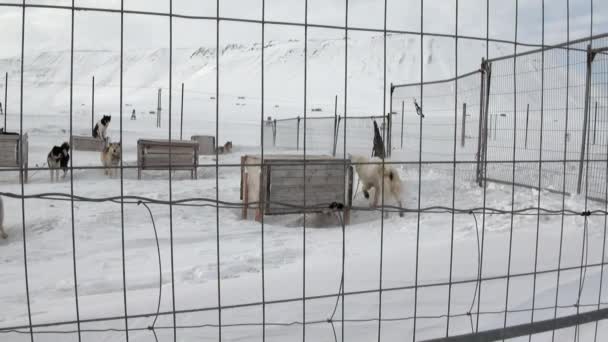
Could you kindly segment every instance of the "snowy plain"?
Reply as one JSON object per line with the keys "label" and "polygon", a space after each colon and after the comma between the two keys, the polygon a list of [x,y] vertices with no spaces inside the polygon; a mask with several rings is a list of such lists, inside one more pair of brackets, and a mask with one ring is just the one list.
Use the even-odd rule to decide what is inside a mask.
{"label": "snowy plain", "polygon": [[[262,296],[264,292],[267,341],[301,341],[335,341],[332,325],[327,322],[336,306],[341,278],[342,248],[345,244],[344,313],[339,302],[333,320],[338,340],[355,341],[381,340],[426,339],[503,327],[507,305],[507,325],[530,322],[534,300],[534,321],[575,313],[580,290],[580,311],[593,310],[597,302],[608,303],[602,266],[589,267],[583,277],[578,265],[603,263],[606,222],[604,216],[589,216],[587,261],[583,249],[585,218],[579,215],[541,215],[531,209],[524,215],[468,213],[468,209],[486,207],[509,211],[539,206],[551,210],[605,210],[606,203],[586,202],[584,198],[489,183],[485,189],[474,183],[473,165],[458,167],[454,178],[451,166],[444,166],[408,164],[397,168],[404,183],[405,208],[456,207],[464,213],[406,213],[404,218],[371,211],[357,211],[343,233],[339,220],[331,215],[306,215],[305,241],[302,215],[265,217],[264,223],[240,219],[240,209],[219,208],[205,207],[150,205],[159,235],[162,278],[160,312],[179,311],[178,315],[161,314],[155,324],[158,341],[173,341],[173,321],[178,325],[176,341],[218,340],[218,264],[221,293],[221,339],[232,341],[262,341]],[[0,341],[30,341],[27,327],[15,332],[1,329],[28,326],[23,250],[26,246],[32,325],[76,320],[76,308],[82,321],[127,315],[137,317],[128,319],[130,341],[155,341],[149,326],[154,322],[159,290],[156,240],[148,211],[136,204],[99,203],[74,201],[73,216],[71,202],[29,199],[24,202],[5,197],[7,240],[0,240]],[[232,37],[223,35],[220,63],[220,141],[233,140],[234,153],[220,156],[218,174],[212,156],[200,158],[199,180],[191,180],[186,172],[169,173],[149,171],[138,181],[136,170],[125,168],[123,178],[108,179],[100,169],[73,170],[73,194],[96,198],[125,195],[165,200],[198,197],[215,199],[218,184],[220,201],[239,202],[240,155],[260,153],[260,120],[267,115],[280,118],[301,115],[303,104],[302,34],[298,31],[290,41],[273,40],[269,32],[265,49],[266,105],[260,104],[260,44],[228,44]],[[65,45],[25,56],[23,129],[30,137],[30,167],[43,166],[49,148],[69,138],[69,52]],[[135,166],[137,138],[168,138],[168,48],[164,45],[154,49],[128,49],[125,56],[123,125],[124,165]],[[179,48],[173,51],[172,138],[179,137],[179,81],[186,82],[184,138],[197,134],[215,135],[215,47]],[[112,50],[78,49],[74,55],[73,134],[90,134],[90,80],[96,75],[96,114],[113,114],[109,133],[113,141],[119,140],[119,77],[117,45]],[[349,42],[348,115],[378,115],[389,98],[383,98],[382,35],[353,32]],[[387,69],[392,82],[419,81],[422,60],[425,80],[449,77],[454,69],[453,40],[425,37],[422,45],[417,35],[389,35]],[[341,33],[330,36],[312,31],[309,40],[309,108],[322,108],[324,115],[332,115],[335,95],[343,102],[344,42]],[[83,341],[118,341],[126,338],[124,318],[81,323]],[[0,59],[0,69],[9,71],[9,131],[19,130],[19,58]],[[51,184],[46,170],[32,171],[23,192],[28,195],[52,192],[71,194],[70,178]],[[77,324],[35,328],[35,341],[78,341]],[[468,72],[478,67],[486,45],[462,39],[459,51],[459,69]],[[452,155],[450,128],[427,133],[449,138],[447,144],[424,146],[423,161]],[[391,161],[417,161],[418,138],[407,133],[404,149],[394,149]],[[22,194],[16,172],[1,172],[0,192]],[[73,166],[100,166],[98,153],[74,151]],[[474,301],[478,269],[477,238],[483,241],[482,277],[490,279],[481,283],[479,301]],[[163,87],[163,128],[155,128],[156,91]],[[582,341],[593,340],[595,324],[588,324],[579,329]],[[557,331],[555,341],[573,341],[575,328]],[[498,43],[490,48],[491,55],[511,53]],[[608,336],[608,325],[599,321],[598,337]],[[534,336],[533,341],[551,341],[551,332]],[[330,152],[311,143],[310,155]],[[291,150],[274,150],[267,145],[265,153],[303,153]],[[122,234],[124,226],[125,276],[123,289]],[[359,192],[354,202],[358,207],[368,205]],[[462,159],[475,160],[468,144]],[[450,259],[453,252],[451,295],[449,301]],[[133,107],[137,110],[138,120],[127,120]],[[76,302],[74,267],[77,272],[78,306]],[[371,141],[371,134],[360,137],[362,141]],[[558,289],[558,310],[553,309]],[[378,289],[382,288],[381,313]],[[304,319],[315,324],[299,325]],[[514,275],[507,284],[506,273]],[[234,31],[251,29],[243,25]],[[567,270],[553,273],[558,266]]]}

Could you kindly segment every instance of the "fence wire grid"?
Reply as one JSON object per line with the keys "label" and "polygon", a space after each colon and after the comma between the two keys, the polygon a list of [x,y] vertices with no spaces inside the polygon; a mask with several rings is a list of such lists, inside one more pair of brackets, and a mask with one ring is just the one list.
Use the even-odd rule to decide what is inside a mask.
{"label": "fence wire grid", "polygon": [[[382,30],[349,25],[349,0],[345,0],[344,25],[309,24],[309,3],[304,0],[304,22],[266,21],[266,1],[262,0],[259,19],[223,17],[217,0],[215,16],[175,13],[172,0],[166,12],[126,10],[122,0],[118,9],[69,5],[0,2],[0,7],[21,10],[19,104],[15,106],[4,92],[4,130],[9,116],[19,123],[17,143],[2,158],[13,157],[18,161],[1,169],[5,215],[11,226],[19,220],[20,232],[10,229],[8,242],[0,245],[7,266],[18,264],[24,278],[18,290],[12,275],[3,278],[4,291],[14,292],[14,299],[0,304],[17,317],[0,317],[0,338],[12,341],[175,341],[188,339],[278,341],[348,341],[405,339],[415,341],[496,341],[523,338],[538,340],[603,340],[608,334],[608,300],[603,283],[608,209],[608,165],[606,57],[608,33],[594,34],[591,21],[591,37],[570,41],[570,3],[566,0],[568,41],[557,45],[545,45],[545,2],[541,11],[542,44],[519,42],[517,0],[513,40],[490,38],[490,1],[485,9],[486,36],[478,37],[459,34],[459,0],[456,4],[454,34],[427,32],[424,25],[424,1],[420,0],[420,31],[387,29],[388,1],[384,1]],[[174,126],[173,33],[175,18],[215,23],[216,51],[220,51],[221,23],[247,23],[260,28],[259,120],[249,123],[222,120],[221,54],[216,52],[215,117],[205,128],[215,137],[214,153],[189,163],[179,159],[183,151]],[[24,78],[27,12],[34,10],[64,11],[71,15],[69,121],[70,161],[66,168],[69,182],[49,186],[34,177],[49,170],[44,164],[28,165],[28,150],[37,132],[23,111],[28,95]],[[124,152],[109,169],[74,150],[74,137],[91,125],[74,119],[75,16],[86,11],[120,15],[119,141]],[[153,178],[144,186],[134,177],[141,165],[130,158],[137,154],[134,133],[125,128],[128,114],[124,105],[124,17],[132,15],[168,18],[169,28],[168,126],[150,138],[166,138],[169,163],[148,165],[165,171],[147,171]],[[303,30],[303,110],[293,118],[269,120],[265,100],[265,69],[266,30],[269,25]],[[304,183],[289,190],[303,205],[263,199],[246,203],[230,196],[237,192],[230,179],[242,177],[244,165],[218,146],[228,135],[224,130],[233,129],[256,140],[255,149],[237,145],[232,155],[255,154],[261,182],[272,156],[287,153],[298,161],[292,178]],[[314,117],[309,104],[308,35],[311,28],[344,32],[344,99],[335,98],[334,117]],[[349,109],[349,38],[354,31],[382,35],[382,112],[353,116]],[[372,206],[344,178],[345,195],[336,202],[322,202],[307,190],[316,180],[308,173],[321,163],[318,156],[339,160],[344,175],[359,167],[381,165],[380,204]],[[387,38],[388,34],[419,36],[420,82],[404,84],[387,73]],[[454,46],[454,78],[426,81],[424,36],[448,39]],[[91,262],[86,255],[95,245],[85,224],[105,220],[115,241],[99,246],[107,260]],[[477,70],[459,70],[459,47],[464,39],[484,43],[485,52]],[[303,211],[286,219],[260,215],[259,222],[238,220],[238,213],[262,208],[272,203]],[[352,162],[350,154],[371,155],[374,119],[379,126],[387,158]],[[387,198],[386,172],[402,177],[405,205],[390,202]],[[99,181],[101,170],[117,171],[112,194],[87,187]],[[49,250],[57,235],[38,239],[53,226],[68,227],[63,251]],[[46,205],[66,216],[38,222],[34,214]],[[490,58],[490,44],[505,45],[514,54]],[[203,172],[200,180],[186,180],[180,172],[187,166]],[[294,161],[272,162],[272,167],[288,166],[294,172]],[[66,257],[68,267],[55,265],[53,257]],[[98,275],[114,265],[114,273],[99,281]],[[142,227],[150,227],[144,242],[137,239]],[[12,135],[1,134],[0,146],[6,146]],[[51,285],[54,271],[66,277]],[[192,259],[208,261],[207,268],[191,263]],[[14,260],[8,253],[18,247],[20,257]],[[197,127],[187,125],[186,132],[198,132]],[[64,298],[52,298],[59,293],[72,293]],[[592,1],[588,16],[594,18]],[[156,188],[163,196],[149,193]]]}

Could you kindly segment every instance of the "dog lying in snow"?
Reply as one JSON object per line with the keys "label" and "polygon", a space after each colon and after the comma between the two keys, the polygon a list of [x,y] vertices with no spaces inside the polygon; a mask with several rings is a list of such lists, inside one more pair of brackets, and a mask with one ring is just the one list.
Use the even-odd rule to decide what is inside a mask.
{"label": "dog lying in snow", "polygon": [[3,201],[1,196],[0,198],[0,237],[4,239],[6,239],[8,236],[4,230],[3,225],[4,214]]}
{"label": "dog lying in snow", "polygon": [[[369,190],[373,188],[374,190],[374,197],[371,206],[373,207],[377,207],[380,194],[382,191],[382,184],[384,184],[384,191],[385,195],[391,195],[401,209],[402,207],[402,184],[398,172],[390,165],[384,164],[384,178],[383,175],[383,171],[382,164],[358,164],[373,162],[381,163],[381,159],[376,158],[370,159],[363,156],[351,156],[351,162],[355,163],[355,169],[363,187],[362,190],[365,198],[369,199]],[[398,214],[403,217],[403,211]]]}

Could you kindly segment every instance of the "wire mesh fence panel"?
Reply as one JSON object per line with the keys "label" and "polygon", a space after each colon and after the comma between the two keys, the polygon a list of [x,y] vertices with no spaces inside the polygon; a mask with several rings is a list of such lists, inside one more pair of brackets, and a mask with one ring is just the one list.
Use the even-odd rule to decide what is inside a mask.
{"label": "wire mesh fence panel", "polygon": [[[517,23],[514,41],[494,39],[488,0],[484,36],[459,36],[459,1],[425,0],[420,3],[420,26],[407,31],[387,27],[388,0],[384,2],[383,28],[349,25],[354,10],[344,3],[344,23],[310,24],[308,2],[303,0],[303,20],[285,18],[261,2],[259,12],[217,1],[215,13],[174,12],[172,0],[164,11],[151,7],[78,7],[45,3],[0,3],[21,16],[20,57],[0,65],[12,70],[12,107],[3,107],[11,132],[0,134],[0,229],[0,260],[0,340],[5,341],[176,341],[180,340],[331,341],[497,341],[523,337],[546,340],[604,340],[608,332],[608,293],[605,282],[608,199],[608,34],[545,47],[544,2],[542,9],[542,44],[517,43]],[[102,152],[52,145],[77,137],[91,139],[94,110],[73,110],[89,92],[88,74],[79,97],[75,77],[91,52],[73,43],[93,41],[73,37],[83,16],[93,13],[106,15],[98,29],[109,29],[111,16],[121,44],[89,68],[97,72],[98,109],[114,114],[112,126],[97,140]],[[35,13],[61,13],[63,24],[70,24],[71,49],[39,59],[31,51]],[[146,58],[125,57],[124,16],[166,25],[150,36],[162,43]],[[459,55],[471,45],[471,40],[486,49],[480,68],[459,72]],[[196,77],[191,113],[179,116],[176,85]],[[454,15],[455,33],[429,30],[425,13]],[[196,29],[210,32],[208,48],[174,43]],[[447,74],[455,78],[392,86],[391,75],[416,74],[419,65],[420,81]],[[320,117],[327,107],[311,103],[332,93],[334,115]],[[215,143],[199,158],[199,143],[187,141],[191,135]],[[381,138],[386,158],[368,160]],[[51,83],[36,82],[36,77],[54,74],[58,69],[62,76]],[[141,99],[138,119],[126,120],[136,105],[128,98]],[[501,44],[500,57],[486,60],[494,43]],[[504,46],[528,49],[513,56],[504,55]],[[312,40],[307,34],[326,30],[335,34]],[[49,168],[66,176],[48,181]],[[472,66],[482,57],[465,51]],[[367,20],[370,12],[367,4],[357,9]],[[127,86],[141,75],[143,87]],[[54,113],[37,114],[53,103]],[[552,192],[521,190],[515,185]],[[280,119],[291,112],[307,114]],[[387,41],[395,47],[387,57]]]}
{"label": "wire mesh fence panel", "polygon": [[389,128],[391,124],[386,117],[378,116],[349,116],[345,118],[340,115],[338,122],[336,141],[336,151],[337,155],[342,155],[344,151],[344,133],[346,125],[346,153],[363,155],[371,157],[374,146],[374,121],[378,127],[379,133],[382,138],[386,150]]}
{"label": "wire mesh fence panel", "polygon": [[[420,99],[421,84],[395,85],[391,98],[394,117],[392,128],[392,144],[394,150],[400,150],[399,158],[408,161],[418,161],[420,151],[422,161],[435,161],[458,162],[459,176],[468,179],[475,179],[475,163],[480,143],[479,139],[480,111],[481,71],[475,71],[451,80],[432,82],[424,85],[423,100]],[[437,165],[436,170],[450,171],[453,165]],[[419,115],[417,108],[422,102],[421,111],[423,118]],[[456,82],[458,82],[458,89],[456,93]]]}
{"label": "wire mesh fence panel", "polygon": [[[509,59],[491,60],[491,72],[488,97],[487,128],[486,176],[488,180],[510,183],[514,181],[518,185],[561,192],[576,193],[583,135],[585,96],[586,58],[585,42],[572,45],[570,49],[557,48],[540,51]],[[511,169],[515,161],[515,174]]]}
{"label": "wire mesh fence panel", "polygon": [[608,75],[608,56],[605,51],[608,51],[608,40],[604,39],[599,39],[592,42],[590,54],[589,85],[589,92],[587,104],[587,135],[585,143],[586,151],[584,158],[584,174],[581,175],[581,188],[580,192],[591,198],[604,201],[606,197],[606,178],[607,166],[605,160],[608,155],[608,143],[607,138],[608,132],[607,119]]}

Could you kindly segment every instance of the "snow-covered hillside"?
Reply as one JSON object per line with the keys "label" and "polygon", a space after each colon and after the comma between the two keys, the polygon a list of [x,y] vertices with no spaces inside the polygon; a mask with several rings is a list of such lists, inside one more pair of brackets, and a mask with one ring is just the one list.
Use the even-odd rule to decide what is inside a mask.
{"label": "snow-covered hillside", "polygon": [[[222,42],[220,50],[220,110],[221,120],[257,119],[260,111],[261,85],[261,43],[233,44]],[[301,115],[303,110],[304,76],[304,43],[301,38],[281,41],[267,41],[264,49],[265,113],[279,117]],[[24,114],[56,114],[69,113],[70,50],[40,52],[25,57],[24,74]],[[349,38],[348,53],[348,103],[350,115],[376,115],[382,112],[383,70],[383,35],[353,32]],[[216,53],[215,45],[196,48],[177,48],[173,50],[173,111],[178,114],[181,82],[185,83],[184,115],[195,115],[210,119],[215,119]],[[74,113],[90,111],[91,95],[91,78],[95,76],[95,106],[97,112],[119,113],[120,51],[96,50],[76,50],[74,54]],[[167,109],[169,80],[169,48],[161,47],[157,49],[125,50],[123,61],[124,104],[142,111],[156,110],[157,88],[163,88],[163,108]],[[307,108],[322,108],[324,114],[333,113],[335,95],[343,102],[345,49],[343,38],[319,39],[313,37],[308,39],[308,101]],[[414,82],[420,80],[420,37],[391,34],[387,36],[386,83]],[[454,46],[452,40],[426,37],[423,46],[424,80],[434,80],[454,76]],[[479,68],[481,57],[486,55],[484,42],[461,40],[459,44],[459,74]],[[0,60],[0,72],[9,71],[9,112],[18,112],[20,66],[19,57]],[[492,53],[509,52],[506,48],[493,46]]]}

